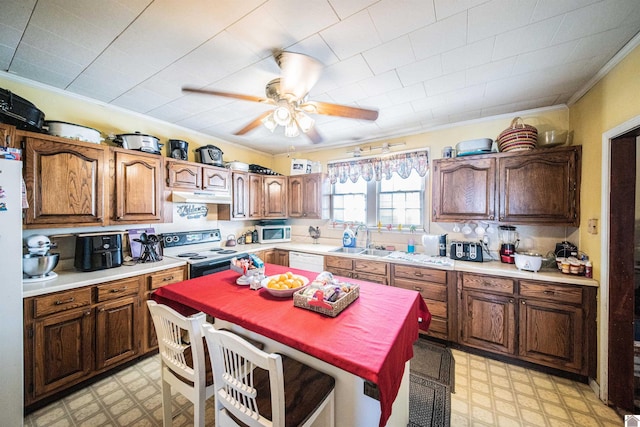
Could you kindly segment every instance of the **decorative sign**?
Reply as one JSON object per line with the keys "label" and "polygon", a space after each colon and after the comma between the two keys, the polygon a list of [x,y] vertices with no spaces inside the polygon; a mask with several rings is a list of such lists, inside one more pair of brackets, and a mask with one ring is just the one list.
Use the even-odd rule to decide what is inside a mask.
{"label": "decorative sign", "polygon": [[177,213],[182,217],[189,219],[194,219],[203,218],[207,216],[208,212],[208,208],[206,204],[181,204],[177,209]]}

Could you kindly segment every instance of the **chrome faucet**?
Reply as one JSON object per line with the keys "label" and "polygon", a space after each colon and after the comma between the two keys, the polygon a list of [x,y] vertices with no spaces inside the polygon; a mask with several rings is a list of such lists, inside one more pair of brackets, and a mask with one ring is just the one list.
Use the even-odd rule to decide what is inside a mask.
{"label": "chrome faucet", "polygon": [[359,224],[356,228],[355,233],[356,239],[361,228],[364,228],[366,234],[365,237],[365,248],[367,249],[369,248],[371,244],[370,239],[370,232],[366,225],[364,224]]}

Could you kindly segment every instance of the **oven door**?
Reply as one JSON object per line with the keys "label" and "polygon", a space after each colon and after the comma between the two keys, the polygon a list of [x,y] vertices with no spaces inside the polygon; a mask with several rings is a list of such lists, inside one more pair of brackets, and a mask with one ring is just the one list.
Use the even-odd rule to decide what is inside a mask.
{"label": "oven door", "polygon": [[230,262],[232,258],[237,257],[242,257],[248,255],[244,253],[238,253],[230,257],[218,258],[197,263],[193,263],[189,265],[189,277],[192,278],[200,277],[216,273],[217,272],[228,270],[230,269]]}

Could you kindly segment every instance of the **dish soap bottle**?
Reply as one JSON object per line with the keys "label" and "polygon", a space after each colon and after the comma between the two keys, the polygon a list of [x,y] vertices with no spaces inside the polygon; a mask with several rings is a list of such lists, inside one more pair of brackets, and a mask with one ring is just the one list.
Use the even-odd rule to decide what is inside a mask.
{"label": "dish soap bottle", "polygon": [[343,246],[346,247],[355,247],[356,243],[356,239],[354,233],[348,225],[344,231],[343,236]]}

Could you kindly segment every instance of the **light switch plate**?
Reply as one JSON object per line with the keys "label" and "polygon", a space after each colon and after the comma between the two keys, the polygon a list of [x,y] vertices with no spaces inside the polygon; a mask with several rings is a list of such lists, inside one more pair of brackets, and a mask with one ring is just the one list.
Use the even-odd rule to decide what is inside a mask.
{"label": "light switch plate", "polygon": [[588,220],[588,228],[587,230],[589,234],[594,234],[594,235],[598,233],[597,230],[597,219],[593,219],[593,218]]}

